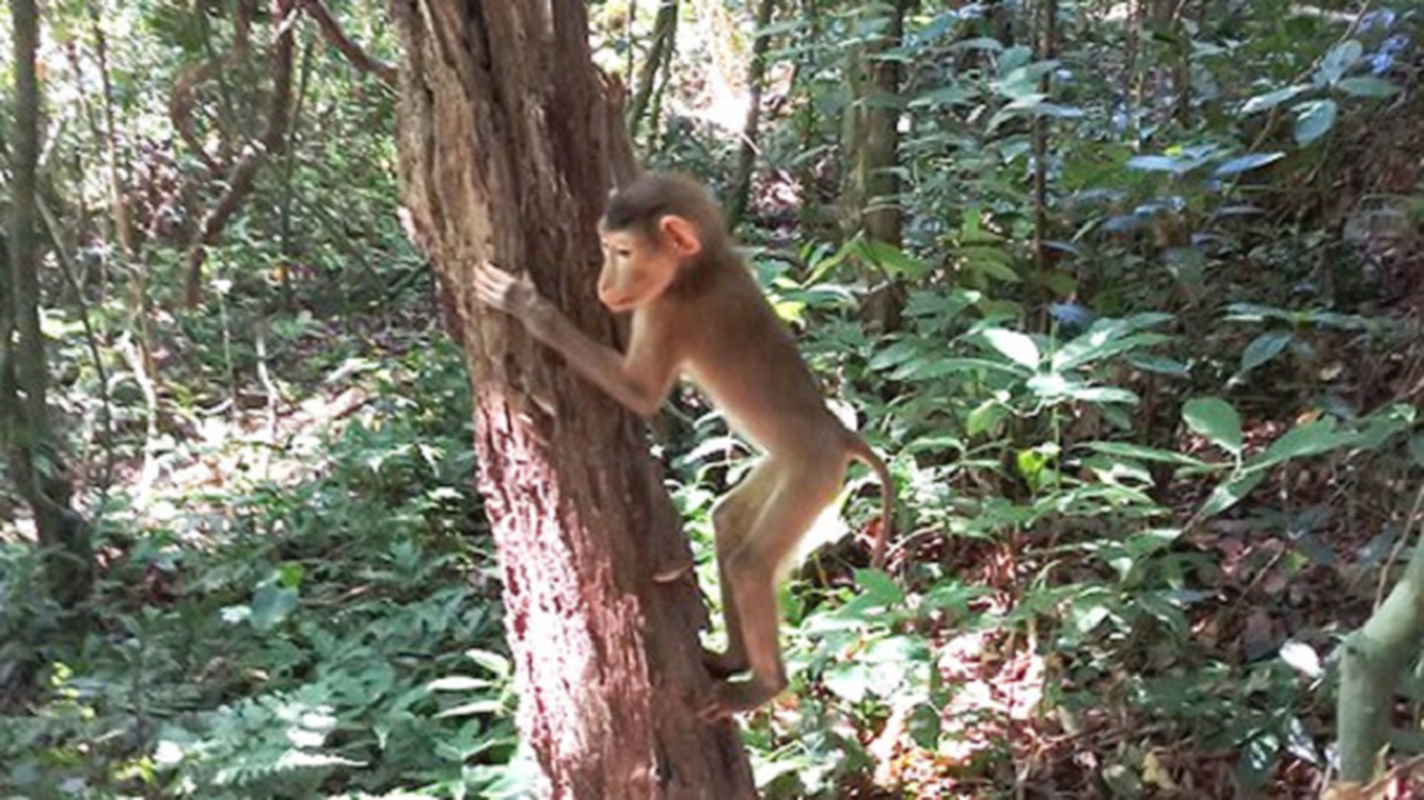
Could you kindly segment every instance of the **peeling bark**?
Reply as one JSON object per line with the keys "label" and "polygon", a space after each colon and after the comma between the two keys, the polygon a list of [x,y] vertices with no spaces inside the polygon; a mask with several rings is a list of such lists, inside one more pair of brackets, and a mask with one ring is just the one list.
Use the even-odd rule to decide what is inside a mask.
{"label": "peeling bark", "polygon": [[463,344],[473,386],[481,491],[485,495],[501,563],[509,640],[520,694],[519,729],[543,770],[539,796],[553,798],[755,798],[747,761],[733,723],[704,724],[694,712],[710,689],[696,634],[707,618],[694,582],[653,583],[659,564],[689,559],[675,513],[644,443],[644,427],[501,315],[478,308],[471,285],[471,265],[487,259],[531,274],[541,290],[583,328],[607,342],[616,338],[616,326],[597,304],[593,291],[600,253],[595,226],[610,187],[632,172],[625,132],[591,61],[582,0],[514,4],[500,0],[395,0],[394,15],[403,45],[398,132],[404,222],[437,271],[446,309]]}

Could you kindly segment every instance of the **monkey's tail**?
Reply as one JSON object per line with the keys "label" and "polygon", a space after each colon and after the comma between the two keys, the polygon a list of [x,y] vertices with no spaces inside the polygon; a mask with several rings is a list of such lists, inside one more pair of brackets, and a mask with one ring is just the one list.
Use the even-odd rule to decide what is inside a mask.
{"label": "monkey's tail", "polygon": [[882,515],[878,534],[873,545],[872,556],[872,566],[879,569],[885,566],[887,541],[893,534],[893,514],[895,495],[895,487],[893,478],[886,464],[872,449],[860,435],[848,430],[848,451],[856,459],[867,465],[876,475],[881,485]]}

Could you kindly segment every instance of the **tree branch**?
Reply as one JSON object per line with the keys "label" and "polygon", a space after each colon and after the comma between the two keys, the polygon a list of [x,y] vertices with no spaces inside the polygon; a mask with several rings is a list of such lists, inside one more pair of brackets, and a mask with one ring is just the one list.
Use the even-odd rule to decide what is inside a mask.
{"label": "tree branch", "polygon": [[300,0],[302,9],[315,21],[324,39],[339,51],[360,71],[375,75],[388,86],[395,87],[397,83],[397,73],[396,68],[369,55],[346,35],[338,22],[320,0]]}
{"label": "tree branch", "polygon": [[239,209],[254,187],[257,174],[269,155],[281,146],[288,124],[292,89],[293,41],[290,18],[295,0],[272,0],[272,23],[276,32],[272,61],[273,92],[266,125],[258,141],[244,152],[229,174],[226,191],[213,208],[206,214],[190,247],[186,264],[185,301],[189,307],[197,306],[202,294],[202,272],[208,247],[218,242],[226,225]]}

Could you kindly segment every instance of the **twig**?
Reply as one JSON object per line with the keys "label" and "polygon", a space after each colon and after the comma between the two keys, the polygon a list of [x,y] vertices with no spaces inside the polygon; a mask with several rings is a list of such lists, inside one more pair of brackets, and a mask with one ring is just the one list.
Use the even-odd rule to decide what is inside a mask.
{"label": "twig", "polygon": [[1402,553],[1403,549],[1410,539],[1410,533],[1415,519],[1417,519],[1421,510],[1424,506],[1424,484],[1422,484],[1415,496],[1410,512],[1406,518],[1400,538],[1392,550],[1380,574],[1380,578],[1375,597],[1373,608],[1378,609],[1383,601],[1386,589],[1390,571]]}

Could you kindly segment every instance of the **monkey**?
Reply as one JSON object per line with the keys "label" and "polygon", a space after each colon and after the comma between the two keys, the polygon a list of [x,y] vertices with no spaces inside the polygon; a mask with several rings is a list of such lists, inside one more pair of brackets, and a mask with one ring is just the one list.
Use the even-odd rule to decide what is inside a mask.
{"label": "monkey", "polygon": [[[632,313],[625,353],[591,340],[538,291],[528,274],[515,275],[486,262],[475,266],[474,287],[479,302],[514,316],[529,334],[560,354],[572,369],[628,409],[644,418],[654,415],[683,375],[722,411],[731,427],[763,452],[748,474],[712,509],[713,529],[728,640],[724,653],[706,652],[704,662],[715,679],[713,696],[699,711],[708,721],[755,709],[781,693],[789,685],[779,645],[776,586],[780,567],[818,517],[837,497],[852,459],[870,466],[881,485],[882,513],[871,562],[881,568],[892,519],[894,488],[890,471],[860,435],[850,430],[831,412],[789,329],[777,316],[742,258],[735,251],[717,205],[700,183],[673,173],[646,173],[611,195],[599,225],[604,261],[595,286],[600,302],[613,314]],[[748,679],[731,680],[749,669]]]}

